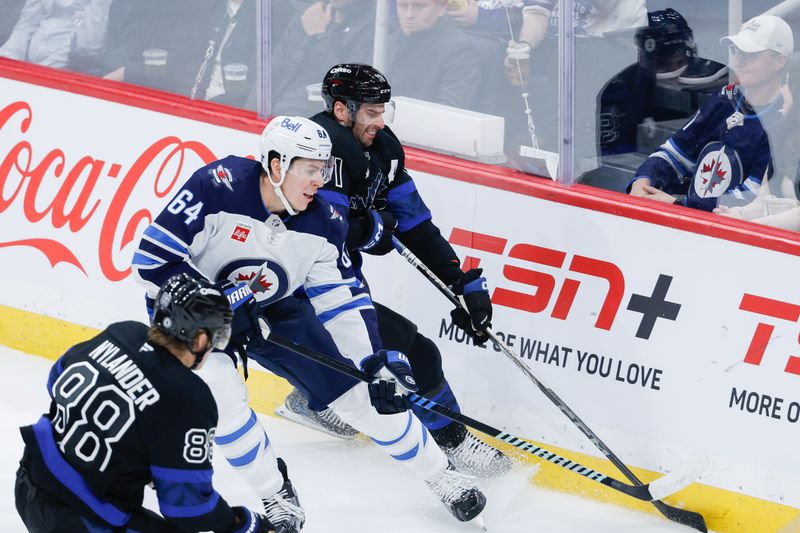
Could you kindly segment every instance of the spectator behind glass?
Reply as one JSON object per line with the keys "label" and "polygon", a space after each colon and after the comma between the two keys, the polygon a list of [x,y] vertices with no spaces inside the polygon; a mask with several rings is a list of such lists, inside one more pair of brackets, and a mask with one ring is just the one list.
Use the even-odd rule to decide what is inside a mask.
{"label": "spectator behind glass", "polygon": [[737,83],[728,86],[707,100],[690,120],[640,166],[629,188],[631,195],[711,211],[721,202],[727,207],[746,204],[753,200],[763,178],[773,173],[773,158],[769,137],[782,129],[784,101],[782,90],[785,81],[789,58],[793,51],[793,34],[787,23],[777,16],[758,16],[745,23],[738,34],[721,38],[721,43],[729,43],[733,61],[731,66],[737,77]]}
{"label": "spectator behind glass", "polygon": [[755,200],[748,204],[740,207],[736,206],[732,207],[720,206],[713,211],[717,214],[770,226],[796,231],[800,231],[800,204],[798,203],[800,178],[800,107],[800,63],[793,61],[787,85],[782,90],[784,101],[784,119],[778,132],[770,137],[777,140],[773,143],[773,154],[775,170],[771,179],[766,179],[759,188]]}
{"label": "spectator behind glass", "polygon": [[375,0],[331,0],[315,2],[292,19],[283,33],[272,55],[273,113],[285,115],[302,115],[311,114],[319,108],[321,99],[310,102],[307,86],[319,83],[331,65],[339,63],[369,63],[372,58],[372,47],[374,36]]}
{"label": "spectator behind glass", "polygon": [[[121,63],[121,67],[111,68],[107,78],[148,86],[202,100],[210,100],[255,110],[258,79],[256,60],[258,47],[256,0],[171,0],[165,3],[147,2],[149,9],[137,6],[137,2],[130,2],[127,9],[119,11],[110,24],[114,27],[132,23],[144,33],[128,32],[128,39],[119,43],[111,52]],[[134,12],[138,17],[131,21],[128,16]],[[150,65],[145,65],[145,55],[150,59]]]}
{"label": "spectator behind glass", "polygon": [[450,0],[447,14],[455,24],[464,29],[486,34],[501,36],[507,40],[511,39],[508,20],[510,17],[512,27],[517,34],[521,25],[523,0]]}
{"label": "spectator behind glass", "polygon": [[461,108],[471,108],[475,102],[476,90],[481,78],[480,70],[475,59],[477,52],[471,39],[445,16],[448,6],[447,0],[397,0],[397,15],[400,28],[390,36],[388,45],[387,78],[392,79],[393,92],[399,96],[405,96]]}
{"label": "spectator behind glass", "polygon": [[599,97],[600,108],[598,116],[597,140],[601,156],[633,152],[637,152],[637,130],[639,125],[646,120],[655,122],[673,119],[686,119],[687,115],[654,106],[654,93],[657,80],[675,79],[686,70],[695,54],[695,45],[692,31],[683,16],[675,10],[669,8],[648,13],[648,26],[637,30],[634,38],[638,53],[638,62],[629,66],[615,76],[601,89]]}
{"label": "spectator behind glass", "polygon": [[[27,0],[10,36],[0,48],[0,56],[56,68],[68,68],[91,73],[96,59],[101,53],[105,46],[109,10],[112,0]],[[4,18],[9,13],[3,12]]]}
{"label": "spectator behind glass", "polygon": [[[647,14],[644,0],[576,0],[572,16],[575,35],[575,67],[574,126],[573,137],[576,177],[597,167],[597,137],[596,133],[597,97],[607,80],[635,60],[635,48],[630,44],[634,29],[647,25]],[[539,147],[549,151],[559,151],[558,128],[558,2],[554,0],[524,0],[522,27],[515,41],[508,42],[506,65],[506,74],[510,82],[516,85],[526,83]],[[513,133],[515,142],[521,140],[525,145],[525,138],[530,136],[518,131]],[[537,172],[527,165],[522,157],[517,163],[523,170]]]}

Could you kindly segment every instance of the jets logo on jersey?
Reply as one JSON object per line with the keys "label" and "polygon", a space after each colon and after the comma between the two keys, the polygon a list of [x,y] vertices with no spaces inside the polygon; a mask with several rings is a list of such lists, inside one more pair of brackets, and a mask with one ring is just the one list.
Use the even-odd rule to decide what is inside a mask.
{"label": "jets logo on jersey", "polygon": [[711,142],[703,150],[699,158],[694,180],[694,193],[701,198],[715,198],[719,197],[732,186],[738,186],[741,181],[742,170],[740,161],[736,151],[719,142]]}
{"label": "jets logo on jersey", "polygon": [[329,206],[331,213],[331,219],[334,220],[338,220],[343,223],[343,218],[341,214],[331,205],[332,206]]}
{"label": "jets logo on jersey", "polygon": [[222,185],[226,186],[230,191],[233,191],[232,181],[233,179],[230,170],[222,166],[223,165],[219,165],[211,171],[215,182]]}
{"label": "jets logo on jersey", "polygon": [[244,243],[247,239],[252,229],[252,226],[242,223],[237,223],[232,232],[230,238],[233,240]]}
{"label": "jets logo on jersey", "polygon": [[284,267],[275,261],[252,258],[235,260],[224,266],[217,277],[229,279],[237,283],[246,282],[259,305],[266,305],[282,298],[287,294],[289,286],[288,281],[288,276]]}

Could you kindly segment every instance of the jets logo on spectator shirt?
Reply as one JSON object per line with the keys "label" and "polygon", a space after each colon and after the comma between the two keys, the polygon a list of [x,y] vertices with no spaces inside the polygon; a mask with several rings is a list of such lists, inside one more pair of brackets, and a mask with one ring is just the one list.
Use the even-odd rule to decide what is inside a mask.
{"label": "jets logo on spectator shirt", "polygon": [[343,222],[343,218],[342,216],[333,206],[329,206],[331,213],[331,219],[340,220],[338,221]]}
{"label": "jets logo on spectator shirt", "polygon": [[715,198],[719,197],[732,186],[737,186],[741,183],[742,165],[736,151],[719,142],[711,142],[703,150],[699,158],[694,181],[694,191],[699,198]]}
{"label": "jets logo on spectator shirt", "polygon": [[218,165],[212,172],[215,182],[216,182],[225,186],[231,191],[233,191],[232,181],[233,179],[230,170],[222,166],[223,165]]}
{"label": "jets logo on spectator shirt", "polygon": [[238,222],[235,227],[230,237],[232,239],[244,243],[247,239],[252,229],[252,226],[239,222]]}

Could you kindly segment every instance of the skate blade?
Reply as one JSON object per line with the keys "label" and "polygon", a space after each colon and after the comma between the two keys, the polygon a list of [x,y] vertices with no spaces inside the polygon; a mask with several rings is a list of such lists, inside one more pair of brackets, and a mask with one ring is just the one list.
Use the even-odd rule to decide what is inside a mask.
{"label": "skate blade", "polygon": [[315,423],[307,418],[297,414],[285,407],[285,405],[280,405],[275,410],[276,415],[291,421],[340,439],[342,440],[351,441],[355,440],[358,434],[350,435],[344,435],[331,431],[320,425]]}

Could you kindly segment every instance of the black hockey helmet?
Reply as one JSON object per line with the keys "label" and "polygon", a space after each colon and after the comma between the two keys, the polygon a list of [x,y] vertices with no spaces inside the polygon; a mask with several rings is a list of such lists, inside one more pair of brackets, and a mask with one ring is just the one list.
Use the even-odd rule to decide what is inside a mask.
{"label": "black hockey helmet", "polygon": [[648,26],[636,30],[635,41],[640,53],[640,58],[658,72],[672,69],[687,64],[695,54],[696,49],[692,30],[683,16],[671,7],[663,10],[648,12]]}
{"label": "black hockey helmet", "polygon": [[156,327],[169,335],[187,343],[191,351],[191,343],[200,330],[206,330],[214,347],[220,350],[225,349],[230,338],[233,313],[225,295],[208,280],[201,278],[193,278],[184,272],[171,277],[162,286],[155,300],[153,323]]}
{"label": "black hockey helmet", "polygon": [[357,105],[364,103],[388,103],[391,98],[391,87],[383,74],[371,65],[352,63],[343,63],[332,66],[324,76],[321,89],[326,111],[331,112],[336,101],[342,101],[351,108],[351,103]]}

